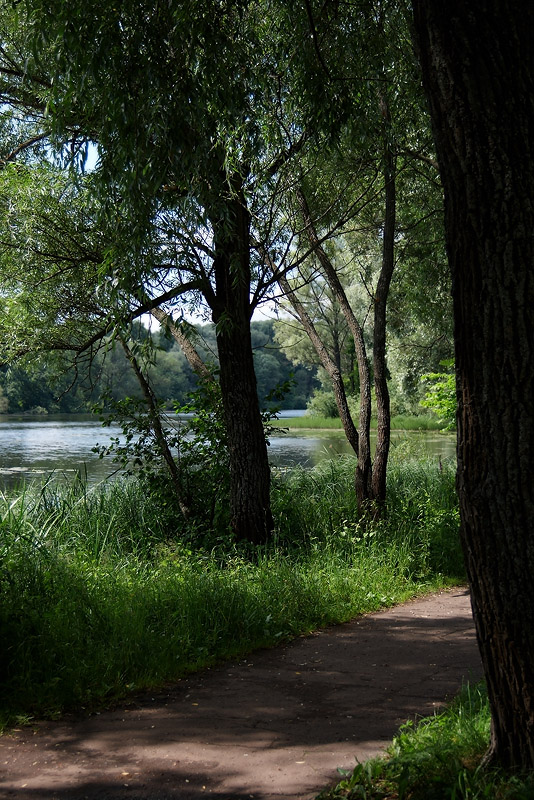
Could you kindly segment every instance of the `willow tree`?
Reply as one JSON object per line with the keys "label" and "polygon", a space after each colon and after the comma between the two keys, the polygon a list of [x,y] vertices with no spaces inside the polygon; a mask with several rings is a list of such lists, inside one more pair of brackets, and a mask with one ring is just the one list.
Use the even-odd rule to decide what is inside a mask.
{"label": "willow tree", "polygon": [[132,1],[114,5],[107,3],[29,3],[29,14],[56,57],[49,109],[57,133],[78,117],[81,131],[98,142],[103,192],[121,206],[117,234],[119,247],[110,255],[109,269],[119,287],[130,289],[133,284],[150,284],[150,275],[139,275],[146,234],[157,217],[167,229],[172,250],[176,219],[187,219],[186,230],[195,233],[194,254],[198,261],[191,276],[191,252],[182,252],[172,265],[181,275],[179,294],[184,281],[203,294],[217,327],[221,390],[224,402],[230,454],[232,525],[237,538],[260,542],[268,537],[271,527],[267,450],[257,397],[250,336],[251,301],[250,218],[247,195],[255,152],[253,143],[262,95],[258,66],[259,52],[254,20],[244,14],[245,4],[152,3]]}
{"label": "willow tree", "polygon": [[461,517],[461,534],[471,589],[475,622],[492,711],[491,744],[487,759],[509,767],[534,769],[534,607],[532,601],[532,576],[534,572],[534,202],[534,47],[534,5],[503,0],[482,0],[471,4],[456,0],[443,4],[425,0],[414,0],[416,37],[432,119],[445,195],[446,236],[453,292],[458,409],[458,487]]}
{"label": "willow tree", "polygon": [[[319,59],[331,82],[345,80],[340,93],[350,90],[357,99],[354,109],[339,129],[336,149],[318,154],[311,148],[302,154],[289,191],[287,225],[292,226],[295,243],[292,258],[272,256],[273,268],[283,291],[313,343],[321,364],[331,379],[338,410],[347,437],[358,457],[355,484],[360,508],[380,513],[386,502],[386,482],[390,440],[391,418],[387,360],[387,337],[390,290],[398,266],[412,247],[410,240],[417,228],[421,237],[430,240],[434,234],[426,225],[429,204],[414,200],[414,195],[429,195],[427,184],[437,177],[428,117],[419,88],[419,74],[401,4],[395,2],[373,3],[360,2],[338,11],[340,17],[331,19],[325,5],[308,4]],[[328,352],[298,289],[315,275],[327,282],[351,333],[359,377],[360,405],[357,429],[352,420],[339,368]],[[352,306],[345,290],[347,283],[359,284],[366,303],[360,310]],[[352,39],[352,51],[346,52],[339,67],[333,63],[332,46],[342,47],[346,36]],[[371,457],[370,430],[373,388],[377,423],[376,453]],[[441,194],[434,192],[438,213],[441,205]],[[435,256],[434,247],[429,246],[430,259]],[[426,284],[426,295],[434,290]]]}
{"label": "willow tree", "polygon": [[[342,38],[330,37],[326,51],[319,38],[312,6],[260,0],[186,0],[177,4],[162,0],[123,0],[119,3],[52,0],[22,0],[11,13],[19,15],[31,46],[25,53],[23,76],[35,74],[34,62],[47,77],[43,91],[47,122],[59,143],[68,131],[73,152],[89,140],[99,143],[101,196],[111,220],[116,213],[117,246],[108,251],[108,274],[119,290],[143,284],[151,297],[160,289],[170,304],[173,283],[180,274],[179,296],[187,291],[206,305],[217,328],[221,386],[230,452],[232,524],[237,537],[262,542],[270,535],[269,467],[256,390],[250,338],[250,319],[255,307],[269,291],[270,279],[262,259],[256,259],[249,242],[276,217],[281,179],[296,155],[323,135],[330,141],[356,101],[337,69],[352,48],[348,27]],[[169,237],[166,248],[176,256],[164,280],[154,275],[142,253],[147,231],[155,226]],[[321,14],[333,22],[338,11],[325,5]],[[271,238],[261,240],[270,248]]]}
{"label": "willow tree", "polygon": [[[40,75],[33,98],[26,93],[23,102],[43,108],[55,143],[69,140],[74,154],[89,140],[98,144],[100,199],[115,227],[116,241],[107,251],[106,276],[119,292],[135,292],[140,285],[154,299],[203,298],[217,327],[220,381],[229,439],[232,526],[237,537],[261,543],[270,535],[271,524],[267,451],[257,396],[250,333],[250,318],[262,294],[250,255],[251,209],[254,196],[267,201],[278,171],[304,140],[300,132],[280,125],[282,94],[286,95],[284,68],[273,61],[281,28],[265,19],[266,5],[255,2],[153,2],[126,0],[120,3],[47,0],[14,5],[11,14],[19,17],[26,37],[23,49],[12,48],[13,62],[5,65],[4,73],[14,104],[21,86],[29,86],[33,75]],[[156,228],[164,251],[171,255],[165,275],[153,271],[146,255],[146,236]]]}

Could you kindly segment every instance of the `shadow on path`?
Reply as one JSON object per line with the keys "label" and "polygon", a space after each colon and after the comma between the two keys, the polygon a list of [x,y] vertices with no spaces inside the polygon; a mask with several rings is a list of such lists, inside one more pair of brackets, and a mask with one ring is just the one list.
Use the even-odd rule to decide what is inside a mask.
{"label": "shadow on path", "polygon": [[145,695],[117,709],[82,719],[40,724],[35,732],[24,729],[0,740],[0,798],[19,800],[124,800],[194,800],[209,795],[220,800],[259,799],[305,800],[339,778],[336,767],[347,769],[377,753],[388,744],[400,724],[410,718],[428,714],[459,690],[463,680],[478,680],[482,675],[467,590],[458,589],[435,595],[314,633],[275,650],[257,652],[239,662],[226,664],[181,681],[163,693]]}

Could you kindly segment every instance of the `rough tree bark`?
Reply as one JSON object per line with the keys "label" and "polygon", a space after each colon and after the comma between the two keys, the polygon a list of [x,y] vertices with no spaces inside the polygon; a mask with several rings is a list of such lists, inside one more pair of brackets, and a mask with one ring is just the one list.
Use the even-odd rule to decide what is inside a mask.
{"label": "rough tree bark", "polygon": [[270,506],[270,471],[265,437],[258,399],[250,329],[252,310],[250,300],[250,217],[239,177],[235,176],[231,191],[225,201],[226,217],[214,216],[212,222],[214,233],[213,249],[214,253],[215,296],[210,301],[213,319],[217,327],[217,340],[221,392],[229,443],[231,525],[237,539],[260,543],[265,542],[271,534],[273,524]]}
{"label": "rough tree bark", "polygon": [[486,760],[510,767],[534,769],[534,606],[532,598],[534,567],[534,296],[534,4],[500,0],[450,1],[414,0],[416,41],[431,113],[445,195],[447,247],[452,275],[458,396],[458,476],[462,537],[472,596],[473,610],[492,711],[491,746]]}

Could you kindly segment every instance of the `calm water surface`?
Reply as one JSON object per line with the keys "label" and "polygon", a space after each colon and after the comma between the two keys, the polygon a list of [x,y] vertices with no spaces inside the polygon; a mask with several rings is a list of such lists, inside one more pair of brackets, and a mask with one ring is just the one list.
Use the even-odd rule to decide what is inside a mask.
{"label": "calm water surface", "polygon": [[[11,488],[28,479],[36,478],[41,479],[53,474],[57,477],[72,477],[78,472],[86,476],[90,484],[117,475],[116,466],[110,456],[100,459],[93,449],[96,445],[104,445],[113,437],[123,438],[120,428],[115,424],[105,428],[96,417],[89,415],[0,416],[0,488]],[[294,431],[286,434],[276,434],[270,438],[269,457],[272,464],[279,467],[288,467],[299,465],[310,467],[324,459],[352,452],[341,431]],[[445,458],[454,454],[455,444],[454,436],[434,433],[402,432],[393,432],[393,442],[410,442],[438,457]],[[283,412],[287,416],[295,416],[304,412]],[[283,417],[279,424],[283,428]]]}

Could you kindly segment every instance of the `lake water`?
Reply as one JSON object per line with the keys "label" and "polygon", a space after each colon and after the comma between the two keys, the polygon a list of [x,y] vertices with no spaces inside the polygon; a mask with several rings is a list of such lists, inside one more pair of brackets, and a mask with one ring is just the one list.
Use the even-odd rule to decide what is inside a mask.
{"label": "lake water", "polygon": [[[97,417],[86,415],[0,416],[0,488],[12,488],[27,479],[42,479],[52,473],[58,477],[71,477],[80,471],[92,484],[118,474],[111,457],[100,458],[91,450],[98,444],[104,446],[112,436],[122,438],[120,427],[113,425],[104,428]],[[287,433],[278,433],[271,437],[269,451],[270,463],[278,467],[304,466],[311,467],[321,460],[352,452],[342,431],[300,431]],[[394,431],[392,435],[393,442],[412,442],[437,458],[455,455],[455,439],[453,435]],[[286,416],[295,416],[304,412],[281,412]],[[283,429],[283,416],[278,423]]]}

